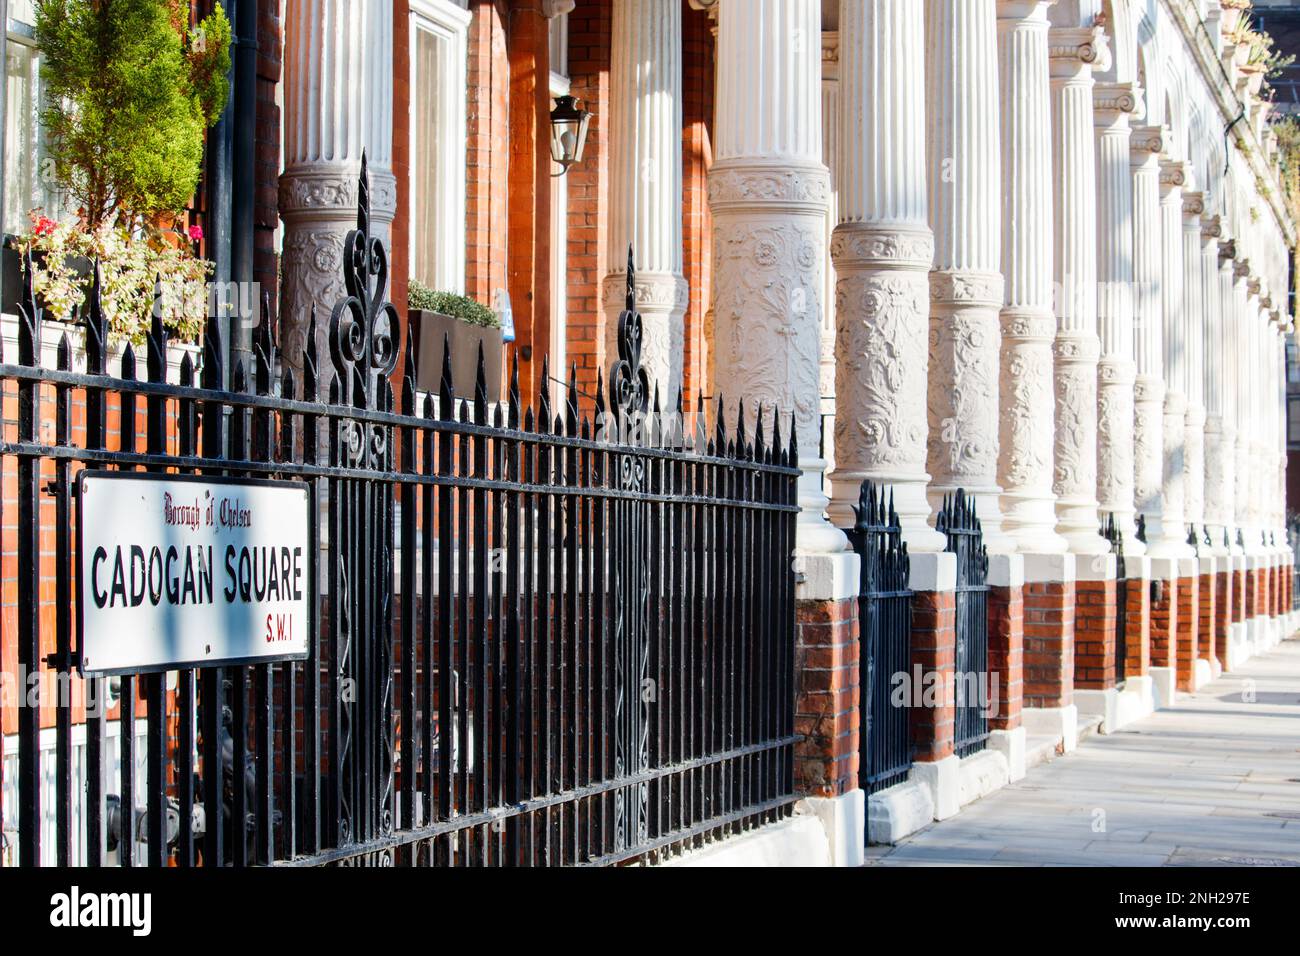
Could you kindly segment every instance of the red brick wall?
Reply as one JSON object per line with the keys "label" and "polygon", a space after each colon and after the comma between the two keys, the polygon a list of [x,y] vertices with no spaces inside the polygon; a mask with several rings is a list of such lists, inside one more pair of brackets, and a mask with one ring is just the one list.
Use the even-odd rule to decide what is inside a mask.
{"label": "red brick wall", "polygon": [[278,183],[280,167],[280,111],[275,101],[276,88],[281,78],[283,37],[278,4],[262,3],[259,7],[258,33],[256,122],[255,139],[255,180],[256,184],[254,254],[254,278],[270,301],[273,321],[278,305],[278,256],[275,249],[275,234],[279,223],[278,200]]}
{"label": "red brick wall", "polygon": [[1215,575],[1215,599],[1213,640],[1214,654],[1222,665],[1227,666],[1228,626],[1234,616],[1232,596],[1233,574],[1228,571],[1221,571]]}
{"label": "red brick wall", "polygon": [[690,290],[690,300],[684,320],[683,386],[685,407],[693,407],[698,396],[710,396],[712,388],[708,378],[708,336],[705,328],[711,297],[712,224],[707,197],[707,174],[712,162],[711,128],[714,105],[714,44],[708,14],[691,7],[688,0],[683,0],[683,229],[685,274]]}
{"label": "red brick wall", "polygon": [[1177,590],[1176,655],[1177,689],[1190,692],[1193,688],[1194,662],[1198,655],[1199,619],[1199,576],[1177,578]]}
{"label": "red brick wall", "polygon": [[[912,711],[912,732],[916,760],[922,762],[936,761],[951,755],[954,750],[955,712],[954,702],[949,692],[955,668],[955,595],[953,591],[937,592],[916,592],[913,604],[911,633],[913,676],[919,671],[923,679],[934,674],[940,689],[935,706],[913,706]],[[914,688],[914,693],[920,693],[923,688]]]}
{"label": "red brick wall", "polygon": [[795,668],[798,678],[795,730],[804,737],[796,746],[796,785],[799,790],[815,796],[834,797],[857,788],[859,765],[859,641],[856,597],[841,601],[802,601],[797,603]]}
{"label": "red brick wall", "polygon": [[469,5],[473,15],[468,31],[466,196],[467,202],[466,242],[466,295],[490,306],[495,289],[506,287],[505,237],[507,228],[508,116],[509,66],[506,51],[504,23],[499,6],[491,0],[477,0]]}
{"label": "red brick wall", "polygon": [[1243,569],[1237,569],[1232,572],[1232,588],[1233,594],[1231,604],[1231,622],[1238,623],[1244,621],[1247,615],[1247,605],[1249,601],[1249,582],[1248,572]]}
{"label": "red brick wall", "polygon": [[1082,689],[1105,689],[1115,686],[1114,671],[1116,647],[1115,633],[1116,579],[1101,581],[1080,581],[1076,583],[1076,606],[1074,648],[1074,687]]}
{"label": "red brick wall", "polygon": [[[990,587],[988,600],[989,654],[988,666],[989,676],[990,729],[1009,730],[1020,726],[1024,685],[1024,614],[1023,591],[1021,587]],[[997,698],[993,697],[995,679]]]}
{"label": "red brick wall", "polygon": [[1155,588],[1158,593],[1150,602],[1150,665],[1157,667],[1173,667],[1177,634],[1178,603],[1176,580],[1161,580],[1155,583]]}
{"label": "red brick wall", "polygon": [[1200,658],[1207,660],[1215,656],[1215,629],[1217,617],[1217,574],[1200,575],[1198,587],[1198,646],[1197,651]]}
{"label": "red brick wall", "polygon": [[578,388],[589,396],[595,393],[598,371],[609,366],[605,351],[605,322],[601,307],[601,285],[608,268],[606,249],[608,213],[608,173],[609,151],[607,121],[609,101],[612,8],[610,0],[579,0],[569,16],[569,56],[570,90],[592,114],[583,162],[568,171],[566,348],[571,362],[577,364]]}
{"label": "red brick wall", "polygon": [[1024,585],[1024,685],[1023,704],[1028,707],[1059,707],[1071,703],[1074,683],[1074,657],[1073,638],[1075,623],[1075,584],[1071,582],[1034,582]]}
{"label": "red brick wall", "polygon": [[[1126,652],[1123,678],[1144,676],[1148,673],[1150,662],[1150,593],[1149,582],[1144,579],[1126,580],[1122,599],[1126,602]],[[1117,593],[1117,601],[1121,598]]]}

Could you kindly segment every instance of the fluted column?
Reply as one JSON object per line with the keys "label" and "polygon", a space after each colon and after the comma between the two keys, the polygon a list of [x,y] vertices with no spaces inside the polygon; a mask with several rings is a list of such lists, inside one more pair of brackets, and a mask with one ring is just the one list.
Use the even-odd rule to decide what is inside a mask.
{"label": "fluted column", "polygon": [[1186,354],[1184,379],[1187,401],[1185,417],[1184,455],[1185,483],[1185,521],[1195,528],[1199,537],[1204,517],[1204,437],[1205,419],[1203,361],[1204,288],[1202,278],[1202,217],[1205,210],[1203,193],[1183,190],[1184,298],[1180,327],[1181,346]]}
{"label": "fluted column", "polygon": [[1054,183],[1054,266],[1058,296],[1057,331],[1054,344],[1055,414],[1056,418],[1054,486],[1059,532],[1066,538],[1073,553],[1098,554],[1109,552],[1109,543],[1098,534],[1097,479],[1097,367],[1100,349],[1096,318],[1096,173],[1094,140],[1092,67],[1104,38],[1098,29],[1054,28],[1050,33]]}
{"label": "fluted column", "polygon": [[930,280],[929,472],[931,505],[938,507],[944,496],[961,488],[974,496],[989,551],[1014,551],[1015,543],[1002,529],[998,481],[998,446],[1000,351],[999,311],[1003,302],[1003,280],[1000,270],[1001,232],[1001,185],[996,0],[926,0],[927,101],[931,111],[928,141],[929,213],[935,240],[935,258]]}
{"label": "fluted column", "polygon": [[999,476],[1004,526],[1021,552],[1058,553],[1066,549],[1066,541],[1055,532],[1055,499],[1052,491],[1054,426],[1052,345],[1056,329],[1052,295],[1053,265],[1051,94],[1048,59],[1048,3],[1037,0],[1001,0],[998,5],[998,29],[1002,156],[1002,270],[1005,282],[1000,324],[1002,340],[1000,369]]}
{"label": "fluted column", "polygon": [[1248,367],[1250,375],[1248,386],[1249,404],[1251,410],[1248,440],[1246,449],[1248,474],[1247,491],[1247,549],[1257,552],[1261,550],[1262,510],[1261,506],[1262,428],[1261,422],[1264,411],[1263,390],[1260,379],[1263,372],[1265,360],[1262,345],[1264,320],[1261,314],[1260,287],[1258,278],[1253,272],[1247,276],[1247,293],[1246,332],[1250,358]]}
{"label": "fluted column", "polygon": [[1250,511],[1250,446],[1254,409],[1252,403],[1251,385],[1253,357],[1250,329],[1252,324],[1248,287],[1249,262],[1240,256],[1234,263],[1234,287],[1233,334],[1236,344],[1236,405],[1237,431],[1234,446],[1234,494],[1236,523],[1244,543],[1249,548],[1252,543],[1252,517]]}
{"label": "fluted column", "polygon": [[934,250],[927,214],[923,7],[914,0],[865,0],[842,6],[840,19],[838,200],[841,217],[830,245],[836,271],[837,340],[835,454],[831,516],[836,525],[849,526],[863,478],[891,485],[905,538],[913,550],[941,550],[944,539],[929,527],[926,462],[929,295],[928,278]]}
{"label": "fluted column", "polygon": [[1233,546],[1238,522],[1235,493],[1236,470],[1235,463],[1235,449],[1238,430],[1237,385],[1237,351],[1239,344],[1235,323],[1236,307],[1233,276],[1236,247],[1235,240],[1221,240],[1219,244],[1218,272],[1220,312],[1219,333],[1219,349],[1214,354],[1220,370],[1220,390],[1222,402],[1222,424],[1220,438],[1220,467],[1223,475],[1220,480],[1221,512],[1229,549]]}
{"label": "fluted column", "polygon": [[684,342],[683,318],[688,302],[688,285],[683,275],[682,208],[682,91],[681,4],[676,0],[623,0],[612,7],[609,115],[605,121],[610,131],[608,261],[612,267],[602,286],[609,355],[617,354],[617,317],[625,301],[627,249],[634,249],[637,305],[643,320],[641,363],[669,406],[681,385]]}
{"label": "fluted column", "polygon": [[1134,502],[1134,386],[1135,380],[1133,274],[1134,263],[1133,190],[1130,162],[1130,116],[1141,111],[1140,93],[1134,83],[1098,83],[1094,89],[1094,119],[1097,130],[1098,236],[1098,320],[1101,351],[1098,369],[1098,505],[1102,512],[1113,514],[1124,537],[1126,553],[1142,554],[1146,547],[1136,537]]}
{"label": "fluted column", "polygon": [[1187,178],[1183,162],[1162,160],[1160,181],[1161,201],[1161,231],[1162,339],[1165,388],[1162,425],[1163,465],[1161,505],[1158,515],[1148,522],[1148,550],[1153,556],[1176,557],[1190,554],[1184,522],[1184,454],[1186,405],[1185,356],[1181,326],[1185,287],[1182,228],[1183,210],[1182,187]]}
{"label": "fluted column", "polygon": [[847,539],[823,517],[827,499],[821,487],[825,463],[819,456],[819,356],[825,260],[824,230],[830,178],[822,159],[820,5],[816,0],[720,0],[717,52],[716,160],[709,174],[709,197],[713,219],[716,391],[733,405],[743,396],[751,420],[758,406],[793,416],[802,469],[797,546],[804,552],[841,551]]}
{"label": "fluted column", "polygon": [[[344,237],[356,226],[359,171],[364,150],[369,173],[372,234],[387,242],[396,207],[396,182],[392,172],[392,4],[348,0],[302,0],[287,6],[284,51],[284,169],[279,182],[279,208],[284,224],[280,326],[285,359],[300,370],[311,307],[328,311],[344,294],[342,264]],[[320,321],[321,354],[328,355],[323,339],[327,322]]]}
{"label": "fluted column", "polygon": [[1162,422],[1164,397],[1161,268],[1160,156],[1168,132],[1162,127],[1146,126],[1133,129],[1130,141],[1133,180],[1134,312],[1135,379],[1134,390],[1134,497],[1136,510],[1150,526],[1157,521],[1161,510],[1163,461]]}
{"label": "fluted column", "polygon": [[1203,518],[1214,553],[1223,553],[1223,531],[1227,524],[1226,501],[1226,484],[1227,474],[1224,451],[1223,340],[1221,281],[1219,263],[1219,241],[1222,234],[1221,220],[1218,216],[1202,217],[1201,237],[1203,324],[1201,337],[1202,375],[1205,410],[1204,443],[1204,473]]}

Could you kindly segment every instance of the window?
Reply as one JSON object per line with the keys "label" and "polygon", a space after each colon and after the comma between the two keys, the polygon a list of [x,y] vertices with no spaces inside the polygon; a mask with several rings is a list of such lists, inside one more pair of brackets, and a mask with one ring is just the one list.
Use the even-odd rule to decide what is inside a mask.
{"label": "window", "polygon": [[58,217],[62,211],[62,204],[47,175],[49,156],[40,120],[43,97],[39,73],[40,57],[34,41],[34,0],[9,0],[6,29],[3,143],[4,177],[2,228],[6,233],[20,233],[28,231],[28,210],[41,206],[50,217]]}
{"label": "window", "polygon": [[411,89],[410,112],[411,152],[411,277],[434,289],[463,292],[465,265],[465,187],[467,30],[472,14],[449,0],[411,0]]}
{"label": "window", "polygon": [[1287,397],[1287,435],[1288,449],[1293,451],[1300,450],[1300,395],[1292,394]]}

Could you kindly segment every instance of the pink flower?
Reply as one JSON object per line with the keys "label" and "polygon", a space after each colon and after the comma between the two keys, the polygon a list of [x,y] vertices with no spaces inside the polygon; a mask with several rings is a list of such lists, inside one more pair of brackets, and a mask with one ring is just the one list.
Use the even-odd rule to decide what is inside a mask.
{"label": "pink flower", "polygon": [[204,238],[203,228],[199,225],[195,224],[189,227],[188,231],[188,235],[191,240],[197,242]]}
{"label": "pink flower", "polygon": [[55,229],[56,223],[51,219],[44,216],[40,216],[36,223],[34,228],[35,234],[39,236],[52,235]]}

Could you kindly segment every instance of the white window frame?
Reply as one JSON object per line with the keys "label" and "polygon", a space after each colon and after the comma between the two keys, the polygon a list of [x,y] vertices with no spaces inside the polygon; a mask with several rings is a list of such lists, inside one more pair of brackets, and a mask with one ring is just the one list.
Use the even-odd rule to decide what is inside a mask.
{"label": "white window frame", "polygon": [[[450,75],[430,86],[427,78],[424,87],[443,97],[442,106],[451,128],[445,139],[439,165],[441,171],[437,187],[447,199],[448,214],[435,252],[438,274],[450,277],[450,281],[436,283],[442,290],[463,293],[465,281],[466,162],[467,122],[466,115],[468,31],[473,15],[461,5],[450,0],[409,0],[409,72],[411,105],[423,91],[417,73],[416,44],[420,30],[440,35],[452,44]],[[421,198],[416,177],[410,176],[410,203],[408,237],[410,263],[415,266],[417,249],[416,237],[417,209]],[[408,107],[409,153],[413,170],[417,149],[417,125]]]}

